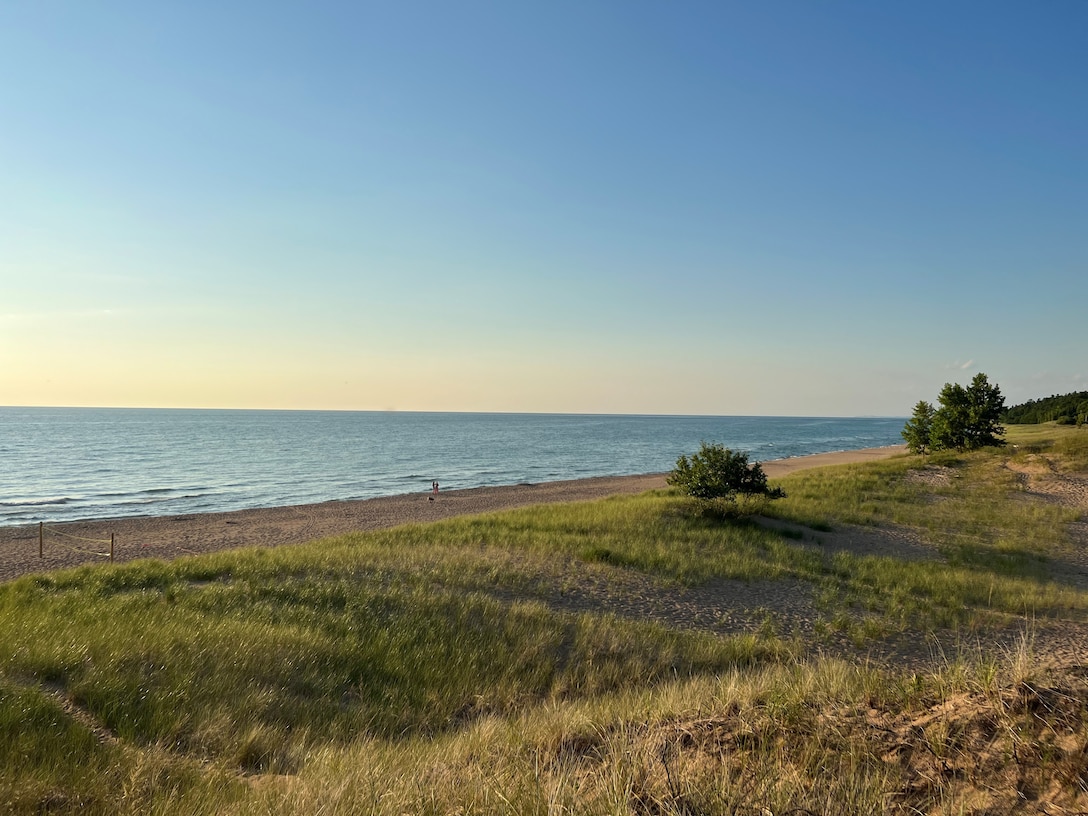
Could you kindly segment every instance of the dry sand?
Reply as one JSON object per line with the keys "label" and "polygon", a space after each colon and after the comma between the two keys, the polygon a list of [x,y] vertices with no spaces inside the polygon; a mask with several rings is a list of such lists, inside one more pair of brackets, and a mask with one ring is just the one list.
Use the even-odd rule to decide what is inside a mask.
{"label": "dry sand", "polygon": [[[428,492],[361,500],[245,510],[231,512],[150,517],[129,517],[45,525],[41,555],[39,555],[39,525],[0,527],[0,581],[11,580],[22,575],[91,563],[108,563],[113,537],[113,556],[116,563],[144,558],[169,558],[250,546],[281,546],[354,531],[381,529],[407,523],[433,521],[460,515],[482,513],[544,503],[593,500],[611,495],[632,494],[665,487],[665,473],[443,491],[432,501]],[[765,462],[761,465],[772,479],[805,468],[870,461],[903,452],[904,445],[830,453]]]}

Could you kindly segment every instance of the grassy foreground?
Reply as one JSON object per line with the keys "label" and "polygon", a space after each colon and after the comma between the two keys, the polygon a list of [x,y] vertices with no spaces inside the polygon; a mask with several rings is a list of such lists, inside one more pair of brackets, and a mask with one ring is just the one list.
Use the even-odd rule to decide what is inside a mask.
{"label": "grassy foreground", "polygon": [[[1077,511],[1030,496],[1009,465],[1045,462],[1055,472],[1088,472],[1088,432],[1032,425],[1010,429],[1010,449],[803,471],[780,481],[790,496],[765,508],[777,523],[755,523],[701,516],[683,499],[663,492],[582,504],[554,505],[329,539],[302,546],[52,573],[0,586],[0,810],[13,813],[162,814],[641,814],[1071,812],[1088,809],[1088,689],[1077,666],[1045,668],[1034,646],[1037,636],[1086,631],[1088,594],[1069,572]],[[744,586],[751,592],[785,587],[808,604],[793,618],[773,608],[736,609],[728,620],[676,616],[671,601]],[[835,535],[856,525],[873,532],[908,529],[932,554],[927,558],[876,556],[834,547]],[[902,665],[866,659],[889,644],[944,644],[936,658]]]}

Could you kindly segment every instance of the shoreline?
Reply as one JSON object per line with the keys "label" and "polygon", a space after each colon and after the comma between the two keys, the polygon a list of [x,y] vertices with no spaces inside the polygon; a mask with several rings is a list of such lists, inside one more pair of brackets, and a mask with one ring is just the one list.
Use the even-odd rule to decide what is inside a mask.
{"label": "shoreline", "polygon": [[[160,516],[132,516],[46,524],[42,553],[39,558],[39,524],[0,527],[0,545],[5,555],[0,561],[0,583],[25,575],[93,563],[108,563],[112,537],[115,563],[147,558],[174,558],[252,546],[269,547],[289,545],[351,532],[373,530],[547,503],[593,500],[613,495],[629,495],[666,487],[666,473],[656,473],[450,490],[433,497],[426,492],[356,500],[336,500],[314,504],[259,508],[213,513]],[[884,447],[815,454],[760,463],[768,477],[774,479],[802,469],[865,462],[889,457],[905,451],[904,444]]]}

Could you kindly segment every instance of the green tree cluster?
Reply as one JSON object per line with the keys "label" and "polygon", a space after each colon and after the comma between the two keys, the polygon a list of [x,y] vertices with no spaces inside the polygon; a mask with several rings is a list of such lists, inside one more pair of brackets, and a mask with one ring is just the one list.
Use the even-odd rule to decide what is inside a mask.
{"label": "green tree cluster", "polygon": [[1005,408],[1003,396],[997,384],[991,384],[985,374],[979,372],[967,387],[947,382],[938,395],[939,408],[934,408],[929,402],[919,401],[901,433],[911,451],[920,454],[942,449],[971,450],[983,447],[1004,445],[1004,429],[1001,423]]}
{"label": "green tree cluster", "polygon": [[709,444],[703,441],[699,451],[691,456],[681,455],[667,479],[668,484],[678,487],[686,494],[697,499],[709,501],[718,499],[733,501],[738,494],[749,496],[765,496],[772,499],[784,497],[786,493],[780,488],[769,488],[767,477],[759,463],[749,464],[747,453],[732,451],[719,444]]}
{"label": "green tree cluster", "polygon": [[1008,408],[1003,418],[1007,424],[1039,424],[1047,422],[1069,425],[1075,424],[1081,426],[1088,422],[1088,390],[1033,400]]}

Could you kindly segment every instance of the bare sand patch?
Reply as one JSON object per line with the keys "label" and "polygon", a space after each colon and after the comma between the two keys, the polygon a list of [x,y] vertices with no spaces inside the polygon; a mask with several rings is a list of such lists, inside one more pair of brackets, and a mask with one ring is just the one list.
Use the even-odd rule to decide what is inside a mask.
{"label": "bare sand patch", "polygon": [[920,468],[912,470],[906,475],[906,481],[911,484],[918,484],[933,488],[943,487],[949,484],[955,474],[955,470],[949,467],[933,465],[926,465]]}

